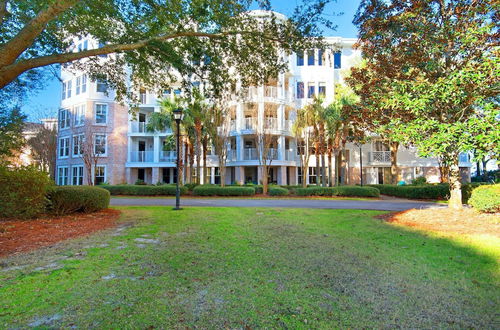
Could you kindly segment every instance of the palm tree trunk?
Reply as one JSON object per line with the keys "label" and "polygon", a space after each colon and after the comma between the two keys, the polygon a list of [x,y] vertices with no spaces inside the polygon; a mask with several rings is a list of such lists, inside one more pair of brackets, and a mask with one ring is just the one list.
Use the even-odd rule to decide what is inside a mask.
{"label": "palm tree trunk", "polygon": [[207,166],[207,152],[208,138],[205,136],[202,141],[203,162],[203,184],[207,184],[211,182],[208,180],[207,169],[206,164]]}
{"label": "palm tree trunk", "polygon": [[333,159],[332,155],[332,151],[330,148],[328,151],[328,183],[329,187],[332,187],[333,185],[333,175],[332,170],[333,172],[332,163]]}
{"label": "palm tree trunk", "polygon": [[390,143],[391,163],[391,183],[393,184],[397,184],[398,182],[398,171],[399,171],[397,163],[397,153],[399,145],[399,143],[394,141]]}

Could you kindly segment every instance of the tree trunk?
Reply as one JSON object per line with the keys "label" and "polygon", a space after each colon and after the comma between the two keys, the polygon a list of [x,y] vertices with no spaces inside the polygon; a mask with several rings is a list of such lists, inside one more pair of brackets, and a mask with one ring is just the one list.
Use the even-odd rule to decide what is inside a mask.
{"label": "tree trunk", "polygon": [[263,165],[262,168],[262,172],[261,172],[263,176],[262,178],[263,188],[263,194],[266,195],[267,195],[268,191],[268,170],[269,170],[267,165]]}
{"label": "tree trunk", "polygon": [[203,146],[202,150],[203,154],[203,184],[207,184],[211,182],[208,180],[209,176],[207,174],[207,166],[206,168],[207,162],[207,149],[208,141],[207,137],[204,137],[202,141],[202,146]]}
{"label": "tree trunk", "polygon": [[332,150],[329,150],[328,153],[328,181],[329,187],[332,187],[333,185],[333,176],[332,169],[333,171],[332,164],[333,159],[332,154]]}
{"label": "tree trunk", "polygon": [[321,171],[322,171],[321,175],[322,181],[322,186],[325,187],[326,187],[327,184],[326,179],[326,170],[325,159],[325,155],[322,151],[321,158],[322,166]]}
{"label": "tree trunk", "polygon": [[337,154],[335,158],[335,186],[339,186],[340,167],[341,151],[342,150],[338,150]]}
{"label": "tree trunk", "polygon": [[399,145],[399,142],[392,142],[390,143],[391,163],[391,183],[393,184],[397,184],[398,182],[398,172],[397,157],[397,153]]}
{"label": "tree trunk", "polygon": [[315,150],[315,154],[316,170],[316,185],[319,186],[320,184],[320,158],[318,146]]}
{"label": "tree trunk", "polygon": [[301,164],[302,176],[302,187],[305,188],[307,187],[308,169],[308,160],[306,160],[306,156],[304,156]]}
{"label": "tree trunk", "polygon": [[220,183],[221,187],[224,187],[225,185],[225,181],[226,169],[225,164],[223,165],[219,160],[219,165]]}
{"label": "tree trunk", "polygon": [[440,177],[440,183],[445,183],[449,182],[449,167],[445,164],[441,164],[439,165]]}
{"label": "tree trunk", "polygon": [[458,163],[458,154],[454,155],[452,164],[450,167],[450,173],[449,177],[450,181],[450,194],[449,205],[448,203],[450,209],[459,210],[463,208],[462,201],[461,182],[461,178],[460,171]]}
{"label": "tree trunk", "polygon": [[485,157],[483,157],[481,161],[482,163],[482,169],[483,167],[482,175],[484,183],[489,181],[487,167],[487,162],[489,162],[485,160]]}

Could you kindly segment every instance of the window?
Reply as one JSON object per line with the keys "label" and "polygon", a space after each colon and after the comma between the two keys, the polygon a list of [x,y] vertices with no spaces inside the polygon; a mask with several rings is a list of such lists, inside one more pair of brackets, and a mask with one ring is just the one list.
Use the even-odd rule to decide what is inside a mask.
{"label": "window", "polygon": [[62,167],[58,167],[57,184],[60,185],[68,185],[69,183],[69,172],[68,167],[64,167],[60,166]]}
{"label": "window", "polygon": [[297,82],[297,98],[300,99],[304,98],[304,83],[302,82]]}
{"label": "window", "polygon": [[96,134],[94,138],[94,150],[95,154],[101,155],[105,155],[106,153],[106,135],[102,134]]}
{"label": "window", "polygon": [[302,184],[303,183],[302,179],[303,181],[302,169],[303,168],[299,167],[296,169],[298,170],[297,174],[298,184]]}
{"label": "window", "polygon": [[61,109],[59,112],[59,129],[63,129],[71,127],[70,126],[70,113],[68,109]]}
{"label": "window", "polygon": [[318,88],[318,94],[321,96],[325,96],[326,94],[326,83],[320,82]]}
{"label": "window", "polygon": [[219,167],[214,167],[214,184],[218,184],[222,183],[220,182],[221,178],[220,175],[220,171]]}
{"label": "window", "polygon": [[308,86],[308,93],[307,97],[309,98],[313,98],[315,95],[315,87],[314,83],[309,83]]}
{"label": "window", "polygon": [[96,91],[99,92],[106,93],[107,91],[107,84],[104,80],[98,79],[96,82]]}
{"label": "window", "polygon": [[75,106],[74,111],[74,126],[82,126],[84,123],[85,118],[86,106],[85,104],[81,104],[83,105]]}
{"label": "window", "polygon": [[83,152],[82,147],[83,149],[84,135],[85,134],[80,134],[78,135],[74,135],[73,138],[73,155],[78,156],[80,156]]}
{"label": "window", "polygon": [[[101,48],[105,46],[105,43],[101,41],[99,41],[98,46],[98,48]],[[100,54],[99,57],[103,57],[106,58],[107,56],[107,54]]]}
{"label": "window", "polygon": [[314,64],[314,56],[315,51],[313,50],[308,50],[307,53],[308,64],[309,66],[313,66]]}
{"label": "window", "polygon": [[181,94],[181,89],[175,89],[174,92],[175,95],[178,96]]}
{"label": "window", "polygon": [[86,75],[82,75],[82,76],[76,78],[76,88],[75,95],[78,95],[86,92],[86,87],[87,77]]}
{"label": "window", "polygon": [[334,68],[337,69],[341,68],[341,52],[335,52],[334,55]]}
{"label": "window", "polygon": [[[312,184],[317,184],[316,169],[316,167],[309,167],[309,183]],[[321,177],[321,171],[319,172],[320,178],[320,180],[322,180]]]}
{"label": "window", "polygon": [[300,51],[296,53],[297,57],[297,66],[303,66],[304,64],[304,53]]}
{"label": "window", "polygon": [[108,108],[107,104],[96,104],[95,107],[95,123],[98,124],[106,124],[107,122],[107,118]]}
{"label": "window", "polygon": [[83,166],[73,166],[72,169],[72,185],[83,185],[83,170],[84,170]]}
{"label": "window", "polygon": [[63,82],[62,87],[62,99],[70,98],[71,96],[72,83],[70,79],[69,81]]}
{"label": "window", "polygon": [[323,66],[324,64],[324,50],[319,49],[318,52],[318,64],[319,66]]}
{"label": "window", "polygon": [[59,158],[65,158],[69,156],[70,140],[69,136],[64,138],[60,138],[59,141]]}
{"label": "window", "polygon": [[84,40],[83,42],[80,42],[77,46],[78,51],[80,52],[84,50],[87,50],[88,48],[88,40]]}
{"label": "window", "polygon": [[97,185],[101,184],[105,182],[106,182],[106,166],[97,166],[95,167],[94,184]]}

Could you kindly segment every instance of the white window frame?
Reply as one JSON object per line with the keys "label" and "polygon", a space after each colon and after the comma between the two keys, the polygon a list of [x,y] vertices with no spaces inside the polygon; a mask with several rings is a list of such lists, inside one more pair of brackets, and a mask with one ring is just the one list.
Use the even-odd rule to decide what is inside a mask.
{"label": "white window frame", "polygon": [[[58,143],[58,158],[61,159],[65,159],[69,157],[70,151],[70,140],[71,140],[69,136],[64,136],[66,137],[60,137]],[[64,150],[65,155],[61,155],[61,150]],[[62,141],[67,141],[63,143],[62,142]]]}
{"label": "white window frame", "polygon": [[75,95],[79,95],[80,94],[81,84],[81,77],[77,77],[76,79],[75,90]]}
{"label": "white window frame", "polygon": [[86,104],[81,104],[74,107],[74,126],[76,127],[83,126],[85,122],[86,106]]}
{"label": "white window frame", "polygon": [[[94,153],[100,157],[106,157],[107,155],[107,135],[103,133],[99,133],[94,135]],[[96,141],[98,136],[104,136],[104,153],[100,154],[99,155],[96,151],[97,145],[97,141]]]}
{"label": "white window frame", "polygon": [[84,73],[81,77],[81,92],[82,94],[86,93],[87,87],[87,75],[85,74]]}
{"label": "white window frame", "polygon": [[66,87],[66,98],[71,98],[72,94],[72,80],[67,80],[69,81],[66,81],[67,86]]}
{"label": "white window frame", "polygon": [[65,100],[66,98],[67,85],[66,82],[63,82],[62,85],[62,92],[61,96],[62,100]]}
{"label": "white window frame", "polygon": [[97,185],[96,174],[98,168],[104,168],[104,178],[103,182],[107,182],[107,166],[105,165],[98,165],[94,167],[93,176],[93,181],[95,185]]}
{"label": "white window frame", "polygon": [[[106,82],[102,80],[98,79],[97,81],[96,79],[96,92],[103,93],[107,93],[108,89],[108,86]],[[100,85],[104,85],[105,89],[104,91],[100,91],[99,88]]]}
{"label": "white window frame", "polygon": [[[58,166],[57,171],[57,185],[68,185],[69,183],[69,167],[67,166]],[[61,170],[63,170],[63,175],[65,169],[66,175],[61,176]],[[63,179],[65,180],[62,180]]]}
{"label": "white window frame", "polygon": [[[109,107],[107,103],[95,103],[94,110],[94,123],[97,125],[106,125],[108,121]],[[97,122],[97,118],[98,110],[101,106],[104,106],[106,110],[104,122]]]}
{"label": "white window frame", "polygon": [[[83,185],[84,171],[84,166],[82,165],[73,165],[71,169],[71,185]],[[77,170],[77,174],[75,177],[75,170]],[[75,179],[77,180],[75,183]]]}
{"label": "white window frame", "polygon": [[[84,134],[77,134],[72,136],[72,156],[76,156],[78,157],[82,155],[82,149],[81,144],[84,140]],[[75,153],[75,138],[77,138],[79,144],[77,148],[78,149],[78,153]]]}
{"label": "white window frame", "polygon": [[[71,121],[70,110],[66,108],[63,108],[59,110],[59,123],[58,121],[59,126],[59,130],[67,129],[70,128],[71,124]],[[62,118],[63,116],[62,115],[64,112],[64,119]]]}

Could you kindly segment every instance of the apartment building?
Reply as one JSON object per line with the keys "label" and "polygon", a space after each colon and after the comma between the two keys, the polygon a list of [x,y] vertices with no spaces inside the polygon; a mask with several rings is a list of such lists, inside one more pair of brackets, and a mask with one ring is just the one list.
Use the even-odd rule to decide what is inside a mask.
{"label": "apartment building", "polygon": [[[145,128],[152,113],[160,111],[159,99],[173,97],[182,93],[180,88],[174,87],[159,96],[144,90],[139,91],[140,101],[137,113],[130,114],[127,107],[120,105],[115,101],[113,92],[104,83],[90,81],[84,73],[75,74],[63,69],[61,76],[63,81],[61,107],[59,114],[59,138],[57,166],[57,183],[61,185],[77,185],[90,183],[89,179],[96,183],[106,182],[112,184],[127,183],[132,184],[139,180],[149,184],[164,183],[174,183],[176,179],[176,152],[171,142],[172,130],[150,132]],[[262,175],[257,148],[256,130],[259,125],[265,125],[276,138],[271,150],[272,158],[269,182],[288,185],[301,184],[304,180],[309,184],[316,184],[316,159],[311,155],[307,173],[302,173],[296,140],[292,132],[292,127],[299,110],[316,96],[322,95],[326,103],[333,101],[335,84],[342,83],[342,72],[359,63],[361,58],[359,51],[353,49],[354,39],[332,37],[326,39],[334,48],[325,50],[315,49],[288,56],[289,70],[266,85],[249,87],[238,92],[244,98],[235,98],[230,104],[230,148],[227,159],[226,183],[262,182]],[[345,164],[347,184],[359,184],[362,176],[365,184],[386,183],[390,177],[390,150],[385,142],[375,138],[370,143],[360,146],[348,143]],[[398,164],[401,170],[400,179],[409,182],[420,176],[424,176],[431,182],[439,182],[438,161],[431,158],[418,158],[416,149],[400,147],[398,151]],[[81,139],[92,141],[91,146],[97,155],[97,167],[88,174],[80,151]],[[218,159],[210,147],[207,158],[206,173],[200,174],[212,183],[220,183]],[[467,153],[459,158],[464,181],[470,180],[470,162]],[[98,47],[97,42],[90,40],[81,40],[78,47]]]}

